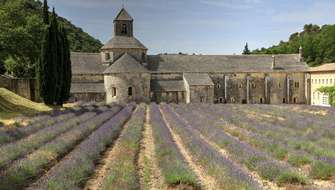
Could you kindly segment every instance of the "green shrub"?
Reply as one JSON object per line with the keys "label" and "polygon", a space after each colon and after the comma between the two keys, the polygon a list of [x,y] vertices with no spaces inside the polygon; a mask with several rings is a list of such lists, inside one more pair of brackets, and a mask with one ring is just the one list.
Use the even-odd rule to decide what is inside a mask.
{"label": "green shrub", "polygon": [[335,176],[335,166],[330,164],[319,161],[312,163],[312,170],[310,174],[313,178],[318,179],[320,179],[327,180],[333,176]]}
{"label": "green shrub", "polygon": [[310,164],[311,163],[311,159],[308,157],[304,155],[289,155],[288,162],[292,165],[298,167],[303,166],[307,164]]}
{"label": "green shrub", "polygon": [[273,154],[274,157],[280,160],[284,160],[286,157],[288,153],[288,151],[287,150],[282,148],[275,144],[272,144],[267,147],[269,151]]}
{"label": "green shrub", "polygon": [[285,184],[289,184],[302,185],[306,185],[307,183],[307,178],[304,176],[295,172],[282,172],[277,178],[277,183],[281,186]]}

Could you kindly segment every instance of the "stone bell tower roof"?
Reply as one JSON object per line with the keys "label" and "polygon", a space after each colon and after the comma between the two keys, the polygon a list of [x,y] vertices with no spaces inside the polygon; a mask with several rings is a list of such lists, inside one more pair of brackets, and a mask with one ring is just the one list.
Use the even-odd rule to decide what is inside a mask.
{"label": "stone bell tower roof", "polygon": [[120,12],[118,14],[114,20],[115,21],[132,21],[134,20],[130,15],[125,9],[126,8],[122,8]]}

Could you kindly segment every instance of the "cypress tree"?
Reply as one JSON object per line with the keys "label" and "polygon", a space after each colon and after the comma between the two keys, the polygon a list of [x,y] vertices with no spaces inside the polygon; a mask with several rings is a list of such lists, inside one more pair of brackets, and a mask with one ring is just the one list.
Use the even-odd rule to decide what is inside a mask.
{"label": "cypress tree", "polygon": [[63,77],[64,77],[63,82],[62,95],[64,103],[66,101],[70,98],[70,94],[72,75],[72,71],[70,55],[70,47],[69,42],[67,36],[66,30],[63,28],[62,34],[63,38],[64,57],[64,63],[63,65],[64,69],[64,73]]}
{"label": "cypress tree", "polygon": [[248,46],[248,43],[246,43],[246,44],[243,51],[243,55],[249,55],[251,53]]}
{"label": "cypress tree", "polygon": [[[45,78],[44,73],[45,73],[44,69],[45,69],[44,64],[48,57],[48,55],[46,55],[48,47],[48,44],[49,32],[47,27],[45,29],[44,35],[42,39],[41,48],[41,55],[36,65],[36,69],[37,87],[39,93],[39,97],[44,97],[45,93]],[[44,24],[48,27],[49,23],[49,18],[48,5],[47,0],[44,0],[43,7],[43,16],[42,14]]]}
{"label": "cypress tree", "polygon": [[62,106],[64,101],[63,95],[64,81],[65,68],[64,67],[65,56],[64,51],[64,46],[63,27],[61,26],[60,25],[58,29],[57,40],[57,51],[58,55],[57,66],[57,79],[58,77],[56,88],[56,99],[57,105]]}
{"label": "cypress tree", "polygon": [[40,62],[37,67],[38,75],[38,80],[40,91],[40,95],[44,101],[48,105],[52,105],[56,104],[62,106],[64,102],[68,100],[70,96],[71,80],[72,76],[70,54],[70,50],[69,43],[66,32],[63,26],[59,25],[57,21],[57,16],[54,9],[53,10],[50,22],[46,30],[42,44],[42,51],[41,55]]}
{"label": "cypress tree", "polygon": [[41,96],[46,104],[49,105],[54,105],[55,101],[56,101],[58,76],[57,74],[58,52],[57,43],[58,25],[56,15],[54,9],[53,12],[50,24],[47,29],[43,43],[42,48],[41,64],[43,68],[43,73],[41,88],[40,87],[41,92]]}
{"label": "cypress tree", "polygon": [[47,0],[44,0],[43,7],[43,21],[45,25],[49,25],[49,17],[48,4]]}

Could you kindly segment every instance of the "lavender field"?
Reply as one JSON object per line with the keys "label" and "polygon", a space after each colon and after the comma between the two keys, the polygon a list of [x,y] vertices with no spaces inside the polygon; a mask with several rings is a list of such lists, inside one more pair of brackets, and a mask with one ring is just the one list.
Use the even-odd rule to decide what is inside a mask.
{"label": "lavender field", "polygon": [[213,189],[217,190],[286,189],[313,189],[335,190],[335,109],[305,106],[275,105],[252,105],[160,104],[141,105],[131,104],[124,106],[115,105],[86,105],[60,112],[37,116],[33,119],[29,126],[22,128],[0,129],[0,190],[26,189],[31,190],[66,190],[85,189],[89,190],[166,189]]}

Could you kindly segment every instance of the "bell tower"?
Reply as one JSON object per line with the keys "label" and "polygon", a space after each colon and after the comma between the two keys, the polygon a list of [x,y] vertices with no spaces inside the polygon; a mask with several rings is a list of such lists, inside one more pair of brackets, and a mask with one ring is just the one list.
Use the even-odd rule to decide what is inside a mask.
{"label": "bell tower", "polygon": [[127,11],[126,11],[123,7],[117,16],[114,20],[114,35],[116,36],[120,36],[133,37],[133,19]]}

